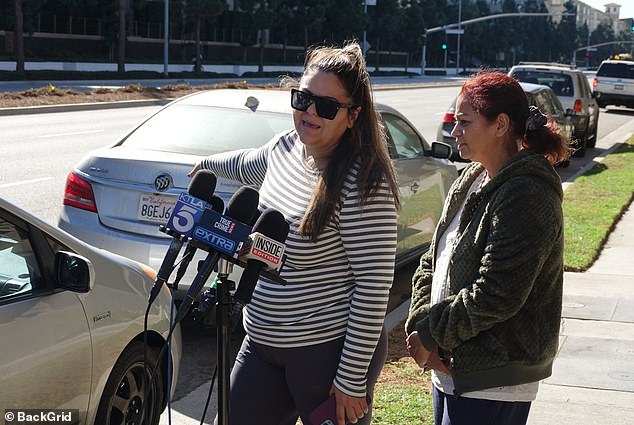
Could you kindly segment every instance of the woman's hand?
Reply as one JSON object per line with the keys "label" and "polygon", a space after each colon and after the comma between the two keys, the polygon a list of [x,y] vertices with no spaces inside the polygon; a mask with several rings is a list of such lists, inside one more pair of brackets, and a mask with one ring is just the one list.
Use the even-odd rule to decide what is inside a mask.
{"label": "woman's hand", "polygon": [[349,396],[341,391],[333,384],[330,391],[330,395],[335,394],[336,404],[336,413],[337,425],[345,425],[349,422],[354,424],[368,412],[368,405],[365,397],[361,397],[361,398]]}
{"label": "woman's hand", "polygon": [[440,359],[438,349],[434,349],[436,350],[432,351],[426,363],[425,362],[425,367],[429,368],[434,370],[451,376],[451,372],[450,371],[442,360]]}
{"label": "woman's hand", "polygon": [[424,347],[418,335],[417,331],[414,331],[407,337],[406,342],[407,348],[411,357],[412,357],[421,368],[425,367],[426,364],[431,353]]}
{"label": "woman's hand", "polygon": [[195,164],[193,169],[188,173],[188,177],[193,177],[196,173],[198,171],[202,168],[201,163],[201,161],[200,161]]}

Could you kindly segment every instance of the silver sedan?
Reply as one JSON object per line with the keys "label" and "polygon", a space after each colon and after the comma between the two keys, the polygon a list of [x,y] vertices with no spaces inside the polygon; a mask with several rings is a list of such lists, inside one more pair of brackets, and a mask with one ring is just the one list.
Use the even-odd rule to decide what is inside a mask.
{"label": "silver sedan", "polygon": [[156,273],[147,266],[86,244],[0,198],[0,339],[2,343],[2,361],[0,365],[0,405],[4,409],[33,409],[42,412],[52,409],[76,410],[80,416],[72,418],[82,424],[140,423],[138,416],[143,398],[147,400],[148,419],[155,424],[166,404],[169,385],[175,388],[181,356],[181,334],[178,325],[172,335],[170,369],[166,355],[162,358],[148,395],[141,386],[158,361],[159,353],[166,344],[172,298],[165,286],[149,311],[146,344],[143,335],[143,320],[149,293]]}
{"label": "silver sedan", "polygon": [[[188,172],[197,161],[208,155],[237,149],[260,147],[276,134],[293,127],[289,92],[284,90],[235,90],[227,89],[201,92],[176,100],[159,111],[111,146],[92,152],[74,167],[68,178],[59,226],[85,241],[158,268],[165,254],[170,239],[159,231],[159,225],[165,223],[178,196],[189,184]],[[446,146],[431,146],[402,114],[387,105],[378,104],[389,138],[389,150],[396,169],[403,207],[398,223],[397,267],[415,258],[429,245],[449,187],[457,176],[456,166],[447,161],[450,151],[442,152]],[[227,201],[240,185],[234,181],[219,179],[215,193]],[[193,271],[183,278],[182,290],[187,290]]]}

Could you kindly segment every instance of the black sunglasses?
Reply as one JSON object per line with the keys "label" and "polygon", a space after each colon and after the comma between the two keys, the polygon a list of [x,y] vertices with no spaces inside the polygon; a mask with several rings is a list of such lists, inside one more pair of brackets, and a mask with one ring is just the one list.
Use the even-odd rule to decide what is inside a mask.
{"label": "black sunglasses", "polygon": [[330,120],[334,119],[337,113],[340,108],[350,109],[356,106],[352,104],[343,104],[331,99],[314,95],[310,93],[305,92],[295,89],[291,89],[291,107],[300,111],[307,111],[311,104],[315,103],[316,112],[319,117]]}

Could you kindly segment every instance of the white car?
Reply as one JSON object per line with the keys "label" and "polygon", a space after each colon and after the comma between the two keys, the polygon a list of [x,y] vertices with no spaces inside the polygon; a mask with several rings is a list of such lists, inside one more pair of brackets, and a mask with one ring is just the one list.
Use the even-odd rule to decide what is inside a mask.
{"label": "white car", "polygon": [[[170,239],[159,231],[159,225],[165,223],[178,194],[186,190],[190,181],[187,174],[195,163],[205,156],[215,153],[262,146],[276,134],[293,127],[289,90],[236,90],[228,89],[199,92],[174,101],[159,111],[111,146],[92,152],[74,167],[68,178],[59,226],[83,240],[157,268],[164,256]],[[451,149],[443,145],[430,146],[406,118],[391,107],[379,103],[378,107],[388,132],[390,153],[396,169],[403,206],[398,223],[397,266],[417,258],[428,245],[440,216],[448,189],[457,176],[457,168],[446,159],[435,159],[432,155],[448,157]],[[215,191],[226,203],[240,185],[236,182],[219,178]],[[183,279],[176,295],[180,298],[188,288],[195,270],[194,261]],[[447,148],[446,153],[432,153],[434,148]]]}
{"label": "white car", "polygon": [[609,105],[622,105],[630,108],[634,107],[634,61],[630,60],[619,60],[613,59],[604,61],[600,64],[593,82],[593,91],[598,103],[601,107],[605,107]]}
{"label": "white car", "polygon": [[555,63],[521,62],[511,68],[508,75],[522,82],[549,86],[563,105],[564,110],[569,111],[574,129],[573,141],[575,140],[575,156],[583,157],[588,148],[593,148],[596,144],[598,132],[599,110],[600,103],[594,97],[588,80],[581,70],[577,69],[573,65]]}
{"label": "white car", "polygon": [[[140,423],[136,416],[144,396],[141,387],[144,374],[143,359],[146,346],[146,378],[153,368],[168,336],[171,295],[165,286],[151,308],[148,318],[147,346],[143,342],[143,320],[150,288],[156,273],[147,266],[93,247],[42,221],[0,197],[0,339],[2,343],[0,370],[0,406],[4,409],[34,409],[41,411],[52,409],[71,409],[79,411],[78,424]],[[147,400],[150,424],[157,424],[167,401],[168,381],[175,389],[181,355],[181,340],[180,327],[176,326],[171,340],[171,378],[168,373],[167,355],[163,356]]]}

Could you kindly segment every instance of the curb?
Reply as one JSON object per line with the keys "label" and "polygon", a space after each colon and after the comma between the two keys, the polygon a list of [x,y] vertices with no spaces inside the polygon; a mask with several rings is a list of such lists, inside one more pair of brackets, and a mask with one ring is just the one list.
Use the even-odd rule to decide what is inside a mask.
{"label": "curb", "polygon": [[163,106],[175,99],[168,99],[136,100],[113,102],[80,103],[76,104],[49,105],[25,107],[5,108],[0,108],[0,116],[9,116],[48,113],[94,110],[149,106]]}

